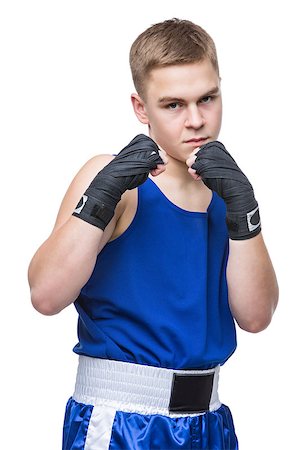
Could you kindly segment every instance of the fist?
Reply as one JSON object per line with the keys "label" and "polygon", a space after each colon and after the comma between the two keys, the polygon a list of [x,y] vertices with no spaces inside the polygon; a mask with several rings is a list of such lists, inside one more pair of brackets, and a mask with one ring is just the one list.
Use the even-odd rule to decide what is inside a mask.
{"label": "fist", "polygon": [[230,237],[233,239],[241,240],[253,237],[261,231],[259,211],[257,202],[254,196],[253,188],[248,179],[238,166],[232,157],[221,142],[215,141],[206,144],[199,149],[187,159],[188,170],[195,180],[201,178],[207,187],[217,193],[225,202],[227,210],[227,225]]}

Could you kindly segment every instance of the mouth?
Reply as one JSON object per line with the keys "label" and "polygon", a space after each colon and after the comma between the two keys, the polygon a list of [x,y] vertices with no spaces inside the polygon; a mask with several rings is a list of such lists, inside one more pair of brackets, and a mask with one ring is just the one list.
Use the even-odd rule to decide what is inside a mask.
{"label": "mouth", "polygon": [[203,145],[209,138],[207,137],[201,137],[197,138],[193,138],[189,140],[183,142],[187,143],[185,144],[190,144],[196,147],[199,147]]}

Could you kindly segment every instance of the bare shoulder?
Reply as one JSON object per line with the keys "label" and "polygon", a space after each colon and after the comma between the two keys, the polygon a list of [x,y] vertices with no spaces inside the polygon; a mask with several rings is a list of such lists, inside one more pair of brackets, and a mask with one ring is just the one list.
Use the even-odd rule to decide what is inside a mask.
{"label": "bare shoulder", "polygon": [[103,154],[101,155],[97,155],[93,157],[85,163],[75,176],[70,185],[62,201],[57,217],[53,231],[61,226],[69,219],[73,212],[79,200],[88,187],[91,182],[100,170],[102,170],[114,157],[113,155]]}
{"label": "bare shoulder", "polygon": [[85,187],[84,189],[85,191],[92,180],[97,174],[101,170],[115,157],[113,155],[105,154],[100,154],[102,155],[97,155],[88,160],[78,172],[71,183],[70,188],[73,184],[77,184],[82,182]]}

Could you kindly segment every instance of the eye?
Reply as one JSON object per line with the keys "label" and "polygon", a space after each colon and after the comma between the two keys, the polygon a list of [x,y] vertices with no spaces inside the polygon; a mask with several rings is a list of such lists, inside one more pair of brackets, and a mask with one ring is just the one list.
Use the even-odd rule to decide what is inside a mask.
{"label": "eye", "polygon": [[213,99],[213,97],[212,96],[208,96],[203,98],[200,100],[200,103],[205,104],[210,103]]}
{"label": "eye", "polygon": [[171,103],[166,106],[168,108],[166,109],[174,110],[178,109],[180,105],[179,104],[178,102],[175,102]]}

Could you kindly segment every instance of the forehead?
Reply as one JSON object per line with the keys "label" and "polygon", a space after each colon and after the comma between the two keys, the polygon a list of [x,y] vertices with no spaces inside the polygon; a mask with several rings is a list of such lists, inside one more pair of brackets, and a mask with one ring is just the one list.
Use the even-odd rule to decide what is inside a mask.
{"label": "forehead", "polygon": [[220,81],[219,77],[210,61],[205,60],[200,62],[156,68],[151,71],[148,77],[146,90],[148,99],[157,101],[161,98],[165,97],[184,98],[188,99],[201,96],[215,88],[220,86]]}

